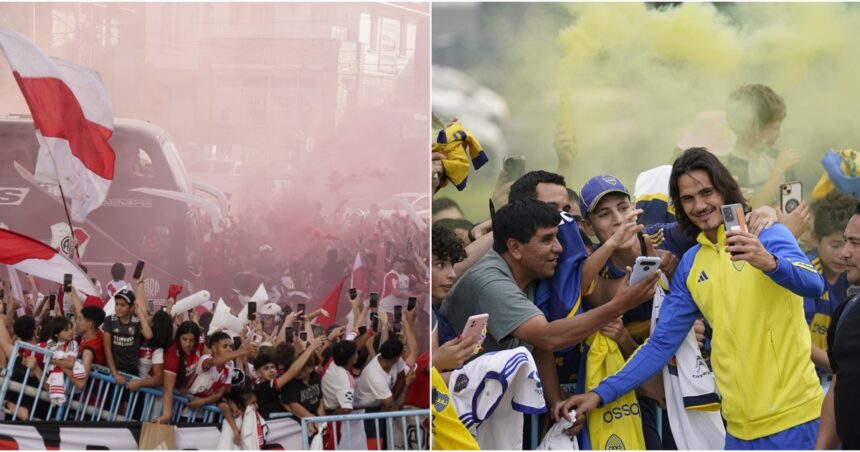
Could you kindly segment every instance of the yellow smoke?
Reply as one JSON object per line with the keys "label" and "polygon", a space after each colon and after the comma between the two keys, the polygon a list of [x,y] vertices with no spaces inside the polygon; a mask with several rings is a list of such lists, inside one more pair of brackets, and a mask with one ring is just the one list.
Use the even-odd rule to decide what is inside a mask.
{"label": "yellow smoke", "polygon": [[572,24],[559,32],[557,43],[562,52],[558,73],[558,90],[568,101],[560,116],[573,124],[580,150],[576,166],[582,170],[572,185],[577,188],[587,177],[600,173],[615,173],[631,185],[639,171],[661,164],[671,163],[673,149],[697,112],[724,109],[727,95],[735,88],[746,83],[766,83],[785,99],[788,112],[777,147],[792,147],[804,154],[804,162],[796,168],[806,183],[807,194],[821,170],[819,162],[827,148],[860,147],[860,129],[853,125],[860,116],[860,84],[857,80],[860,51],[855,43],[860,42],[860,14],[855,6],[840,4],[746,4],[718,9],[711,4],[689,3],[665,10],[650,9],[638,4],[568,4]]}

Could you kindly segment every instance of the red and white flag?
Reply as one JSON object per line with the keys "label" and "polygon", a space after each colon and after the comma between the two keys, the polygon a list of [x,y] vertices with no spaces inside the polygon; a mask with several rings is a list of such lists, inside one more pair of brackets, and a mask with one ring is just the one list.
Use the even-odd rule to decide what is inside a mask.
{"label": "red and white flag", "polygon": [[366,269],[363,264],[360,251],[356,256],[351,274],[350,287],[356,289],[364,294],[368,294],[366,279]]}
{"label": "red and white flag", "polygon": [[64,274],[71,274],[73,287],[88,295],[96,295],[97,291],[88,275],[66,256],[54,249],[32,238],[7,230],[0,230],[0,262],[22,272],[27,273],[35,277],[63,284]]}
{"label": "red and white flag", "polygon": [[[58,223],[51,226],[51,247],[74,259],[77,257],[71,244],[71,236],[69,226],[65,223]],[[74,230],[74,237],[78,247],[78,253],[81,259],[83,257],[86,247],[89,242],[89,235],[83,229],[75,227]]]}
{"label": "red and white flag", "polygon": [[75,222],[83,224],[88,214],[103,204],[114,176],[115,154],[108,141],[113,132],[113,116],[110,101],[103,83],[98,73],[66,61],[48,57],[32,42],[21,34],[6,28],[0,28],[0,47],[25,98],[34,121],[36,136],[40,146],[35,172],[35,178],[59,196],[58,185],[62,185],[64,195],[70,199],[70,215]]}
{"label": "red and white flag", "polygon": [[329,313],[329,316],[320,316],[314,319],[312,323],[327,328],[333,324],[338,314],[340,296],[347,278],[345,275],[321,303],[319,307],[323,309]]}

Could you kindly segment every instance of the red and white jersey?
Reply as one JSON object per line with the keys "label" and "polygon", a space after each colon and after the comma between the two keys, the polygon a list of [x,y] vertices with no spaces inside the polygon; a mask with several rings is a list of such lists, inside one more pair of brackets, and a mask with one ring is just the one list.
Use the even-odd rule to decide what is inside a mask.
{"label": "red and white jersey", "polygon": [[105,287],[106,293],[107,298],[111,298],[119,291],[123,289],[127,289],[131,290],[131,286],[126,281],[122,280],[113,280],[107,283]]}
{"label": "red and white jersey", "polygon": [[230,385],[233,365],[232,361],[228,362],[219,369],[215,365],[211,366],[206,370],[203,369],[203,362],[214,357],[210,354],[205,354],[196,362],[196,373],[188,388],[190,394],[196,397],[209,397],[222,387]]}
{"label": "red and white jersey", "polygon": [[[186,388],[190,387],[190,384],[195,378],[197,370],[197,365],[201,357],[203,350],[203,344],[198,344],[193,350],[191,354],[185,356],[185,384]],[[175,342],[164,352],[164,371],[177,374],[179,369],[179,359],[178,350]]]}
{"label": "red and white jersey", "polygon": [[139,375],[142,379],[151,376],[154,365],[164,363],[164,350],[161,348],[151,348],[143,345],[138,352],[138,359]]}
{"label": "red and white jersey", "polygon": [[410,285],[410,278],[405,274],[399,273],[394,270],[390,270],[385,276],[383,280],[383,288],[382,297],[380,301],[379,308],[387,312],[394,313],[394,306],[405,306],[407,302],[407,298],[403,297],[394,296],[394,290],[398,289],[402,292],[408,292]]}

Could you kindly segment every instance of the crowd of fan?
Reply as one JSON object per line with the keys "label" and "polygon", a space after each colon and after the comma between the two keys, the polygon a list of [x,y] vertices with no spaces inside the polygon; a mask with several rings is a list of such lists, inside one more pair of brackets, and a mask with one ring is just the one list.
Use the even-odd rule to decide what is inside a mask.
{"label": "crowd of fan", "polygon": [[[416,249],[411,259],[391,254],[399,248],[390,243],[372,251],[380,263],[398,270],[400,278],[386,278],[372,267],[365,274],[367,292],[349,290],[342,298],[344,307],[340,315],[320,309],[305,313],[306,305],[334,287],[338,279],[349,273],[350,267],[337,260],[335,248],[328,251],[329,262],[321,266],[319,288],[311,287],[313,277],[292,279],[288,265],[279,278],[270,245],[259,249],[251,279],[261,279],[271,296],[246,323],[242,331],[210,328],[214,313],[203,306],[184,312],[172,312],[182,287],[172,285],[164,306],[146,299],[146,276],[126,282],[124,265],[116,263],[111,270],[113,280],[105,285],[104,297],[84,294],[75,289],[42,295],[49,283],[29,277],[29,290],[24,290],[24,300],[15,299],[9,283],[1,281],[0,334],[0,366],[15,361],[10,380],[37,388],[44,372],[48,372],[44,388],[54,406],[66,403],[65,383],[68,378],[80,399],[92,372],[100,366],[125,388],[122,405],[128,404],[128,394],[144,388],[159,389],[163,395],[156,404],[153,421],[167,423],[173,419],[174,393],[190,399],[178,421],[194,421],[194,410],[205,405],[217,406],[234,433],[234,443],[239,444],[239,429],[234,421],[251,405],[267,420],[273,413],[289,412],[294,418],[349,413],[360,408],[366,412],[399,410],[405,405],[428,408],[428,346],[420,346],[416,333],[427,320],[418,304],[406,300],[429,275],[413,264],[422,258]],[[19,393],[11,388],[2,402],[7,420],[45,420],[50,403],[37,404],[36,412],[29,412],[34,398],[26,394],[12,419]],[[229,293],[234,316],[252,300],[239,289]],[[16,340],[52,351],[51,360],[23,348],[12,357]],[[365,434],[373,448],[385,434],[369,431]],[[327,329],[314,323],[337,318],[342,324],[326,321]],[[382,303],[376,307],[377,290],[382,287]],[[86,403],[97,407],[101,401],[92,396]],[[366,251],[343,246],[343,253]],[[316,434],[316,424],[310,423],[309,434]],[[413,265],[407,277],[405,266],[408,260]]]}
{"label": "crowd of fan", "polygon": [[[547,412],[557,424],[541,422],[543,442],[571,448],[569,435],[591,440],[592,448],[703,449],[741,448],[800,449],[856,445],[856,390],[843,388],[857,354],[833,346],[838,313],[848,302],[852,285],[860,284],[852,249],[857,246],[849,222],[860,221],[858,200],[845,183],[816,187],[814,203],[799,202],[782,212],[780,185],[793,180],[792,168],[801,161],[797,151],[775,148],[786,109],[783,99],[766,85],[746,85],[730,94],[725,118],[736,136],[731,152],[718,156],[703,147],[679,148],[671,165],[640,173],[636,195],[614,176],[581,174],[574,168],[575,140],[557,136],[558,173],[538,170],[508,177],[504,168],[492,199],[498,209],[493,220],[470,222],[454,200],[440,197],[433,201],[432,292],[434,311],[433,352],[434,449],[497,448],[494,438],[480,435],[498,418],[507,426],[507,444],[517,446],[531,431],[519,429],[513,412],[537,412],[517,405],[524,389],[512,388],[514,404],[479,417],[479,405],[502,399],[503,390],[490,394],[491,401],[477,402],[485,394],[472,394],[471,382],[504,364],[508,376],[513,365],[498,361],[499,354],[518,350],[533,356],[542,382],[516,381],[545,396]],[[688,336],[697,378],[715,378],[718,389],[694,394],[709,404],[692,423],[675,422],[692,410],[668,390],[672,378],[686,381],[675,354]],[[598,334],[616,343],[624,362],[595,378],[582,371]],[[743,206],[748,232],[724,230],[720,206],[736,203]],[[630,270],[640,256],[661,257],[660,271],[638,283],[630,281]],[[453,162],[433,148],[434,191],[439,191],[450,177]],[[467,324],[488,313],[486,337],[465,334]],[[663,434],[658,436],[656,406],[664,408]],[[588,180],[577,193],[568,184],[574,179]],[[841,357],[840,392],[833,390]],[[857,339],[843,329],[843,344]],[[778,388],[770,373],[781,371]],[[638,435],[624,426],[637,425]],[[666,302],[656,309],[657,296]]]}

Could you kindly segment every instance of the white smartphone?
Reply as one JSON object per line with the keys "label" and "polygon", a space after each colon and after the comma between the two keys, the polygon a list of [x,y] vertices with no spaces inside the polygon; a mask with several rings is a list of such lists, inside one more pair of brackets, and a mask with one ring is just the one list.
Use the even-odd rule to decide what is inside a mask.
{"label": "white smartphone", "polygon": [[636,258],[630,280],[630,285],[634,285],[644,280],[649,276],[659,270],[661,262],[661,258],[659,256],[655,257],[647,256],[640,256]]}
{"label": "white smartphone", "polygon": [[471,341],[478,337],[473,353],[474,354],[480,353],[481,346],[486,336],[487,330],[488,314],[487,313],[474,315],[468,318],[461,336],[466,341]]}
{"label": "white smartphone", "polygon": [[790,182],[780,185],[780,205],[784,214],[788,214],[797,208],[802,201],[802,182]]}

